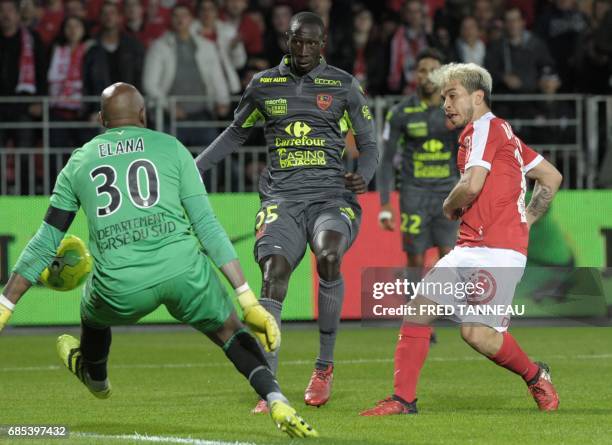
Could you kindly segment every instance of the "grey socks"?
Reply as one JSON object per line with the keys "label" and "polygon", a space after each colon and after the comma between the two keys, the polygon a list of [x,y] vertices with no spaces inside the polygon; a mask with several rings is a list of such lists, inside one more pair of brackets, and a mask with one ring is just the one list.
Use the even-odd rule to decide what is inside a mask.
{"label": "grey socks", "polygon": [[[319,315],[318,321],[320,337],[320,350],[319,355],[316,361],[316,367],[320,369],[325,369],[328,365],[333,363],[334,355],[333,355],[344,295],[344,283],[341,276],[337,281],[329,282],[319,279],[319,291],[318,295]],[[276,300],[267,298],[260,298],[259,302],[267,311],[273,315],[280,329],[281,327],[281,316],[282,304]],[[271,353],[263,352],[273,374],[276,375],[278,364],[278,351]]]}
{"label": "grey socks", "polygon": [[318,296],[319,316],[318,320],[320,337],[320,352],[316,362],[317,369],[325,369],[328,365],[333,363],[335,342],[340,319],[341,312],[344,294],[344,284],[342,276],[337,281],[329,282],[319,279],[319,291]]}

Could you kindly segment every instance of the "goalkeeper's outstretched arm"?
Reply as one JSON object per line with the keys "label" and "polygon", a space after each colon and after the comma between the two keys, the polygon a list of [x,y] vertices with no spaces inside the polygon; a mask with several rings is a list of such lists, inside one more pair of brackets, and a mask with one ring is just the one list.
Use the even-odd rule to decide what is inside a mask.
{"label": "goalkeeper's outstretched arm", "polygon": [[50,264],[65,233],[74,219],[75,213],[67,211],[50,206],[40,227],[37,232],[27,245],[21,254],[5,287],[0,295],[0,331],[3,329],[11,316],[17,302],[38,279],[43,270]]}

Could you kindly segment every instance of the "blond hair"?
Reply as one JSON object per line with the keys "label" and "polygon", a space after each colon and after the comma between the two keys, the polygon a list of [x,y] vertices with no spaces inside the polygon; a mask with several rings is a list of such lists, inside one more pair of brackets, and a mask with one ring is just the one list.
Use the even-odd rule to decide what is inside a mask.
{"label": "blond hair", "polygon": [[450,82],[456,80],[471,94],[475,91],[480,90],[484,91],[484,99],[486,104],[490,106],[491,95],[492,91],[492,78],[489,72],[484,68],[474,63],[452,63],[446,64],[435,70],[429,76],[430,81],[435,84],[438,88],[442,89]]}

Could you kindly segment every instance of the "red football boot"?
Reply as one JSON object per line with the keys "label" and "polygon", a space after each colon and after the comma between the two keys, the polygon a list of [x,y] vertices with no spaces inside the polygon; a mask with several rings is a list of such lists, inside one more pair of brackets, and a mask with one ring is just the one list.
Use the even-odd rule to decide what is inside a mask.
{"label": "red football boot", "polygon": [[384,416],[389,415],[412,414],[417,414],[416,399],[412,402],[408,403],[403,403],[391,397],[385,399],[378,402],[375,407],[364,411],[359,414],[361,416]]}
{"label": "red football boot", "polygon": [[267,414],[269,413],[269,409],[266,401],[262,399],[260,399],[256,405],[251,411],[252,414]]}
{"label": "red football boot", "polygon": [[309,383],[305,391],[304,400],[307,405],[316,406],[318,407],[324,405],[330,397],[333,378],[333,365],[329,364],[325,370],[315,368],[313,372]]}
{"label": "red football boot", "polygon": [[552,383],[549,366],[541,362],[536,362],[540,369],[538,380],[533,384],[527,386],[536,403],[541,411],[554,411],[558,409],[559,403],[559,397]]}

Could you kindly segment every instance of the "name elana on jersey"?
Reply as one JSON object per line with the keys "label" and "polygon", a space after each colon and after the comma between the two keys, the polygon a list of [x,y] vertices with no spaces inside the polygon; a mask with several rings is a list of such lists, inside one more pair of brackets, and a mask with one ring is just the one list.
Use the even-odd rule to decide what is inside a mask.
{"label": "name elana on jersey", "polygon": [[115,143],[110,142],[98,144],[98,149],[99,157],[101,158],[137,152],[145,152],[144,142],[142,137],[137,138],[131,138],[123,140],[120,140]]}

